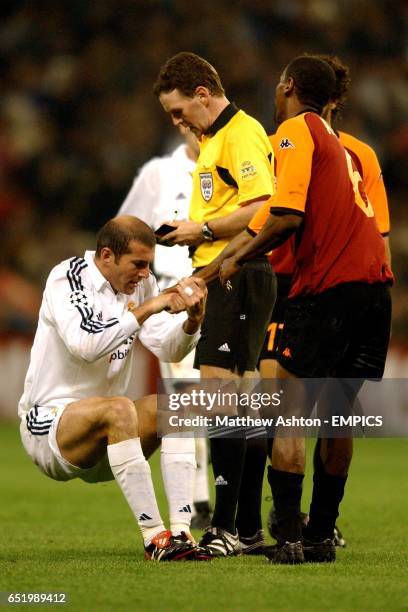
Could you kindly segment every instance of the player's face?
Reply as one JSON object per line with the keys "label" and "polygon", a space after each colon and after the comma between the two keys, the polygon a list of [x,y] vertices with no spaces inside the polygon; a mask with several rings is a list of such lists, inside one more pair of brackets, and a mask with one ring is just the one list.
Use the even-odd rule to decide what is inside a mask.
{"label": "player's face", "polygon": [[166,113],[170,114],[172,121],[175,126],[182,126],[190,129],[196,137],[200,137],[210,126],[211,122],[209,118],[207,108],[203,102],[203,99],[198,94],[191,97],[184,96],[177,88],[170,92],[161,94],[159,98],[162,106]]}
{"label": "player's face", "polygon": [[154,249],[143,244],[138,241],[132,240],[129,245],[130,253],[123,254],[116,263],[113,253],[109,262],[106,277],[115,291],[126,294],[131,294],[139,282],[149,276],[150,272],[150,264],[152,263],[154,255]]}
{"label": "player's face", "polygon": [[286,75],[286,71],[284,71],[281,76],[279,81],[276,87],[275,94],[275,101],[274,120],[278,126],[279,125],[286,120],[286,105],[287,99],[284,92],[285,86],[287,82]]}

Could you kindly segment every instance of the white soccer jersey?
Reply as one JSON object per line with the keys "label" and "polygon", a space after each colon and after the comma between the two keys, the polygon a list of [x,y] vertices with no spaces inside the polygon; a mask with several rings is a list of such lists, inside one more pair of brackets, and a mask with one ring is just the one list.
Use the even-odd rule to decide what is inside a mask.
{"label": "white soccer jersey", "polygon": [[[182,144],[171,155],[152,159],[143,166],[136,178],[130,191],[120,209],[118,215],[130,214],[140,218],[154,230],[158,229],[165,221],[171,221],[176,215],[178,220],[189,218],[189,206],[192,189],[192,173],[195,167],[195,163],[187,157],[186,145]],[[161,289],[168,287],[184,276],[190,276],[192,272],[191,260],[188,255],[188,247],[177,246],[167,247],[158,244],[155,251],[154,267]]]}
{"label": "white soccer jersey", "polygon": [[130,300],[137,305],[158,294],[157,283],[153,275],[139,283],[131,295],[116,293],[95,265],[93,252],[86,251],[84,258],[75,257],[59,264],[51,272],[47,281],[39,316],[39,321],[31,353],[31,359],[25,382],[24,392],[19,404],[19,414],[22,418],[33,406],[49,406],[94,396],[108,396],[123,395],[126,391],[131,373],[132,355],[132,346],[136,337],[162,361],[179,361],[197,344],[199,333],[189,335],[181,328],[187,314],[171,315],[165,311],[151,316],[140,327],[134,315],[126,309]]}

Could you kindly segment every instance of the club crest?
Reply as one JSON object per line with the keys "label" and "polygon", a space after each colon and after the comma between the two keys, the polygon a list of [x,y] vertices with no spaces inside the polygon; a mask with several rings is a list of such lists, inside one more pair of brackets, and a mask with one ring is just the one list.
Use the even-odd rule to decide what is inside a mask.
{"label": "club crest", "polygon": [[201,192],[202,196],[206,202],[210,201],[212,197],[213,193],[213,177],[211,172],[206,172],[204,173],[200,173],[200,184]]}

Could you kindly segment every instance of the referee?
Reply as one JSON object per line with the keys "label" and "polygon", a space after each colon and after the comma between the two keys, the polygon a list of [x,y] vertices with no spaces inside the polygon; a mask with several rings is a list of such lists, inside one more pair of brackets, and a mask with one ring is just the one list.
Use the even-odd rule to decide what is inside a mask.
{"label": "referee", "polygon": [[[255,212],[273,193],[273,152],[266,134],[260,123],[228,101],[218,73],[206,60],[192,53],[182,52],[169,59],[160,70],[154,90],[164,110],[171,116],[173,123],[190,129],[199,139],[200,154],[193,176],[193,189],[190,207],[190,220],[171,223],[175,229],[165,237],[167,244],[190,245],[196,273],[210,264],[231,240],[244,229]],[[202,380],[215,379],[234,379],[239,383],[242,378],[255,370],[275,298],[275,279],[267,259],[263,256],[245,264],[226,292],[217,279],[209,283],[207,308],[201,336],[196,352],[195,366],[199,368]],[[242,551],[242,545],[264,544],[259,509],[251,517],[251,509],[260,507],[255,497],[260,495],[266,456],[266,440],[257,431],[247,431],[245,436],[234,437],[234,431],[220,428],[209,431],[212,461],[216,488],[215,510],[211,526],[200,541],[216,556],[236,555]],[[243,474],[252,484],[243,513],[247,519],[236,527],[236,509]]]}

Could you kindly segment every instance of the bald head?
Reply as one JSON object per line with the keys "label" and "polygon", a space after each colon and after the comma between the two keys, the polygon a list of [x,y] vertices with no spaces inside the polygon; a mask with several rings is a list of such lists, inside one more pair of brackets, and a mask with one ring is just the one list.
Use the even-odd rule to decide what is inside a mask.
{"label": "bald head", "polygon": [[113,252],[116,261],[124,254],[130,252],[130,241],[136,241],[150,248],[154,248],[156,242],[154,233],[148,225],[136,217],[129,215],[123,215],[109,220],[99,231],[97,235],[96,253],[96,257],[100,257],[103,248],[107,247]]}

